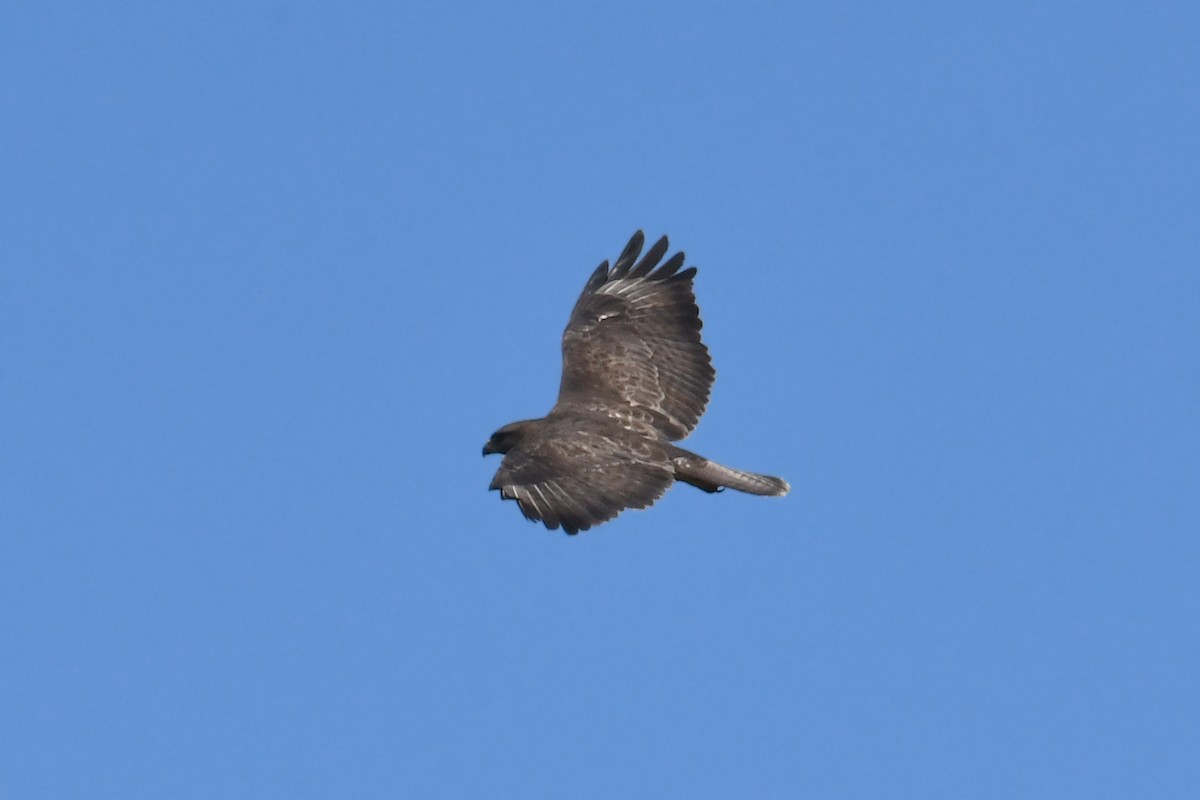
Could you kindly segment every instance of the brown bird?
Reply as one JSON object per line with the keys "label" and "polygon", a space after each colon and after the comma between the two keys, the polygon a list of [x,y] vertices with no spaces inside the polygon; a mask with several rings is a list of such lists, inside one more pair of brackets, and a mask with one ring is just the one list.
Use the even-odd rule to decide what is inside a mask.
{"label": "brown bird", "polygon": [[563,336],[563,371],[557,403],[546,417],[510,423],[493,433],[482,453],[505,455],[489,488],[516,502],[527,518],[573,534],[613,518],[625,508],[648,508],[677,479],[711,493],[727,488],[758,495],[783,496],[791,488],[784,479],[728,468],[674,445],[694,429],[707,404],[715,377],[708,350],[700,339],[701,322],[692,287],[696,267],[683,268],[685,255],[680,251],[659,266],[670,245],[664,235],[639,260],[645,236],[637,230],[611,269],[606,260],[593,272],[573,310]]}

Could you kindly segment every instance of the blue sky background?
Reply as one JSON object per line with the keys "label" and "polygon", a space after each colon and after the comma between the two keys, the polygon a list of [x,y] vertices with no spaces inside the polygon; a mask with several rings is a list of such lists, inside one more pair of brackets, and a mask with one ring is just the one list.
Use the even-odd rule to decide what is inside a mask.
{"label": "blue sky background", "polygon": [[[0,29],[0,647],[0,795],[6,798],[760,797],[1189,798],[1200,796],[1200,347],[1200,15],[1194,3],[821,4],[609,3],[209,3],[16,4]],[[535,527],[485,489],[499,461],[478,456],[493,428],[549,409],[558,385],[560,330],[585,279],[639,227],[688,251],[719,380],[691,447],[733,465],[786,476],[795,488],[784,501],[675,488],[658,505],[574,538]]]}

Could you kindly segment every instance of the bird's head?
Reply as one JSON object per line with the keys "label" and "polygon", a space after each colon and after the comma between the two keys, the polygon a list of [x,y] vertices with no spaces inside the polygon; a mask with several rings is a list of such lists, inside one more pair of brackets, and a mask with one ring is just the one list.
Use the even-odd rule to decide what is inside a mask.
{"label": "bird's head", "polygon": [[484,456],[497,453],[504,454],[518,444],[526,428],[530,421],[520,421],[503,426],[494,433],[483,447],[482,452]]}

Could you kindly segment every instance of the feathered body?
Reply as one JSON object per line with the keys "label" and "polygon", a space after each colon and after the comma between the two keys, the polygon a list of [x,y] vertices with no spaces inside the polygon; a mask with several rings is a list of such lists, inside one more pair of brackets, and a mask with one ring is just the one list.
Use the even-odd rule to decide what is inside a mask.
{"label": "feathered body", "polygon": [[517,502],[526,517],[572,534],[608,520],[625,508],[648,508],[677,479],[711,492],[727,487],[754,494],[784,495],[790,487],[782,479],[726,468],[672,444],[688,435],[695,427],[708,402],[715,373],[700,334],[702,326],[692,287],[696,268],[683,269],[685,257],[681,251],[659,265],[670,246],[665,235],[639,260],[645,237],[638,230],[611,269],[606,260],[593,273],[574,308],[563,335],[563,372],[557,403],[545,418],[512,423],[495,432],[483,452],[506,454],[490,488]]}

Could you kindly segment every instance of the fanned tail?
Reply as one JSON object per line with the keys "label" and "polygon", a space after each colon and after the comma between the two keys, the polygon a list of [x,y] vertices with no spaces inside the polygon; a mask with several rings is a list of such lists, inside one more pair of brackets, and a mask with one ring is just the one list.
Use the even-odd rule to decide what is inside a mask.
{"label": "fanned tail", "polygon": [[790,486],[786,481],[780,478],[730,468],[676,447],[677,455],[672,459],[676,479],[711,493],[726,488],[761,496],[782,496],[788,493]]}

